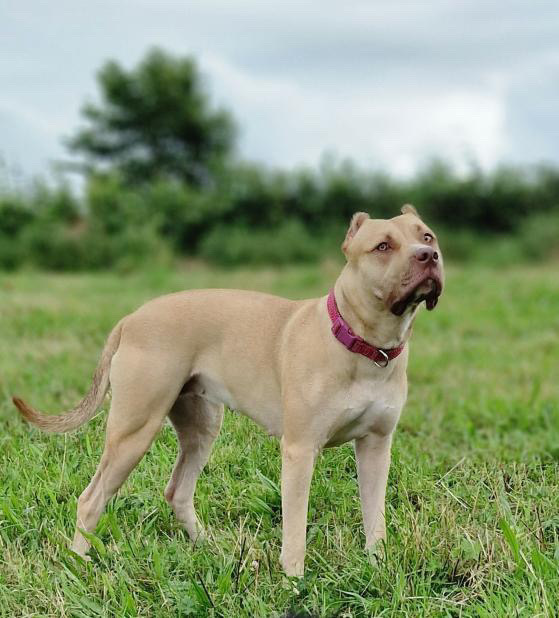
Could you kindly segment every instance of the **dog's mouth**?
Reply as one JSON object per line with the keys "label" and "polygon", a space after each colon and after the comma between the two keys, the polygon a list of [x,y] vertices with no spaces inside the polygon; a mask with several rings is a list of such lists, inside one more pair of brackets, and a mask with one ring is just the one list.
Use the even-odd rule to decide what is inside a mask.
{"label": "dog's mouth", "polygon": [[403,296],[390,305],[390,309],[393,314],[400,316],[410,307],[415,307],[425,300],[426,306],[429,311],[433,310],[436,306],[440,295],[442,291],[442,281],[438,273],[434,272],[428,272],[417,278],[408,285],[404,291]]}

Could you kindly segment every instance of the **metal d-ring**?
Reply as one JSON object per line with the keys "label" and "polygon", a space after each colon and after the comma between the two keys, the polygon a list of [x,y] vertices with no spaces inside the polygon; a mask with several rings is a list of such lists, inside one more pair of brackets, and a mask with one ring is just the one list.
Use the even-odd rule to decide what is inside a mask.
{"label": "metal d-ring", "polygon": [[379,348],[378,352],[384,357],[381,362],[374,360],[375,365],[380,368],[384,368],[388,365],[389,359],[389,358],[385,351]]}

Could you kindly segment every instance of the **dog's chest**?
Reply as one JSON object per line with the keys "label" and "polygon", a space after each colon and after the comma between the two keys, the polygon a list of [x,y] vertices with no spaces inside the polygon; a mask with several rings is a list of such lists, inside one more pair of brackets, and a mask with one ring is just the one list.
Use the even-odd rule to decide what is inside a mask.
{"label": "dog's chest", "polygon": [[333,414],[332,425],[328,434],[327,446],[333,446],[351,440],[363,437],[369,433],[377,433],[383,435],[387,435],[393,431],[397,423],[405,401],[405,385],[401,386],[390,383],[379,383],[369,380],[361,380],[353,383],[346,391],[339,394],[332,409]]}

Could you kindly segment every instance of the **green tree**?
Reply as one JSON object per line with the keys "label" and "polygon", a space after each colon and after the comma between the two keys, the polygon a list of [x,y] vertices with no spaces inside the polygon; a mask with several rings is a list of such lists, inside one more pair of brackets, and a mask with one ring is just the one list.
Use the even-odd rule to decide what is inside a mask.
{"label": "green tree", "polygon": [[82,168],[89,173],[105,169],[118,169],[127,182],[135,183],[149,181],[155,178],[170,178],[196,186],[204,186],[211,182],[216,169],[232,151],[235,135],[233,119],[225,110],[212,108],[203,86],[201,76],[193,59],[175,57],[157,49],[152,49],[136,67],[128,71],[115,61],[109,61],[100,70],[97,77],[101,96],[100,104],[87,103],[81,110],[87,124],[66,142],[72,152],[84,157]]}

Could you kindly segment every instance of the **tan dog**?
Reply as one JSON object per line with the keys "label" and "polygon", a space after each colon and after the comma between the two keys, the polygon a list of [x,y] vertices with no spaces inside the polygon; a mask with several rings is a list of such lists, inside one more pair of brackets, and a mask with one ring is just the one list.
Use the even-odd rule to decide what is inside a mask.
{"label": "tan dog", "polygon": [[[15,397],[13,401],[26,419],[46,431],[63,432],[75,429],[93,417],[111,384],[112,400],[108,419],[105,450],[93,479],[79,498],[73,550],[84,556],[90,545],[79,529],[93,532],[104,508],[145,453],[168,415],[176,430],[181,450],[164,495],[193,540],[201,534],[192,502],[197,479],[207,460],[222,422],[224,405],[240,410],[281,440],[283,539],[280,562],[288,575],[302,575],[304,567],[308,497],[315,457],[321,448],[355,440],[367,548],[385,538],[384,503],[392,436],[407,395],[407,344],[417,307],[423,299],[432,310],[442,289],[442,260],[434,233],[423,223],[412,206],[404,206],[401,215],[389,220],[371,220],[366,213],[355,214],[342,247],[348,261],[333,287],[338,310],[353,332],[341,329],[345,337],[360,341],[361,354],[350,350],[333,333],[327,297],[296,302],[256,292],[229,290],[193,290],[156,298],[121,320],[110,334],[94,376],[91,390],[76,408],[58,417],[40,414]],[[373,350],[371,359],[362,353]]]}

